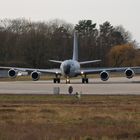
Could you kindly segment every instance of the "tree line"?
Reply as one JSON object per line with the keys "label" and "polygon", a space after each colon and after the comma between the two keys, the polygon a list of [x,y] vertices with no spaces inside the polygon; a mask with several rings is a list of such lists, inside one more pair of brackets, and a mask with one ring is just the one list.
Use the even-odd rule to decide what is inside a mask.
{"label": "tree line", "polygon": [[[60,60],[70,59],[72,55],[73,43],[73,32],[76,31],[78,35],[79,51],[79,61],[85,60],[89,60],[100,59],[103,61],[97,66],[119,66],[126,65],[130,64],[129,56],[136,63],[131,63],[131,65],[139,65],[140,63],[136,60],[139,54],[137,49],[138,47],[137,43],[131,38],[131,34],[127,31],[121,26],[114,27],[111,23],[107,21],[102,24],[97,28],[97,24],[90,20],[81,20],[75,25],[63,21],[57,20],[53,20],[49,22],[34,22],[29,20],[23,19],[5,19],[0,21],[0,66],[15,66],[22,67],[45,68],[52,68],[57,66],[47,60],[51,59]],[[129,51],[124,51],[125,55],[125,59],[121,61],[115,58],[120,57],[115,55],[121,55],[117,52],[121,51],[118,46],[122,46],[123,49]],[[115,50],[114,47],[118,47]],[[129,49],[130,46],[133,49]],[[120,61],[119,63],[114,61]],[[111,50],[113,49],[116,51]]]}

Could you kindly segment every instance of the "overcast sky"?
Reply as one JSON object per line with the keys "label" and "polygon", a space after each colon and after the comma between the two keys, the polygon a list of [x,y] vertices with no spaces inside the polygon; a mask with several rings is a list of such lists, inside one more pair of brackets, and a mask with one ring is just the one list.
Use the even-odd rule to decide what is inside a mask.
{"label": "overcast sky", "polygon": [[0,0],[0,19],[9,18],[22,18],[22,17],[33,20],[34,21],[48,21],[54,19],[61,19],[66,21],[67,22],[74,24],[78,23],[79,20],[85,19],[89,19],[93,20],[94,23],[101,24],[106,21],[108,21],[114,26],[119,25],[123,25],[125,29],[126,29],[131,32],[132,36],[139,44],[140,42],[140,0]]}

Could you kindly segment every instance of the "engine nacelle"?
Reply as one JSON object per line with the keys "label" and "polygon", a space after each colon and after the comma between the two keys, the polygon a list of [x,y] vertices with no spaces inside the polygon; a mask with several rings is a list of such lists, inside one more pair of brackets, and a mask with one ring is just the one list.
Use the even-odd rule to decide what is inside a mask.
{"label": "engine nacelle", "polygon": [[31,73],[32,80],[35,81],[39,80],[40,78],[40,72],[34,71]]}
{"label": "engine nacelle", "polygon": [[107,71],[103,71],[100,73],[100,77],[102,81],[107,81],[109,78],[109,73]]}
{"label": "engine nacelle", "polygon": [[135,75],[134,71],[130,68],[129,68],[125,70],[125,76],[129,79],[133,78],[134,74]]}
{"label": "engine nacelle", "polygon": [[8,76],[11,78],[15,78],[17,76],[18,72],[17,70],[11,69],[8,71]]}

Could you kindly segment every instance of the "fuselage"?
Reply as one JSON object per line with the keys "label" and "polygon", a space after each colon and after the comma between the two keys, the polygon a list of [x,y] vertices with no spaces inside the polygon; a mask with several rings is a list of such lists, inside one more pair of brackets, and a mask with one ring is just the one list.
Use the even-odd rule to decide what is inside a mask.
{"label": "fuselage", "polygon": [[64,77],[76,77],[77,76],[76,72],[80,70],[80,65],[78,61],[72,60],[66,60],[62,62],[60,66],[60,68],[61,72]]}

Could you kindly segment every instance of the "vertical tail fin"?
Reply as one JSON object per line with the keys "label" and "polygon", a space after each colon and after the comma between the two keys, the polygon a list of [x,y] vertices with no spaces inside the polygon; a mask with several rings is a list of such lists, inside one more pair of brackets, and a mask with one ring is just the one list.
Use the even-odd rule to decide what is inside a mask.
{"label": "vertical tail fin", "polygon": [[74,36],[73,49],[73,58],[71,59],[78,61],[78,42],[76,32],[74,32]]}

